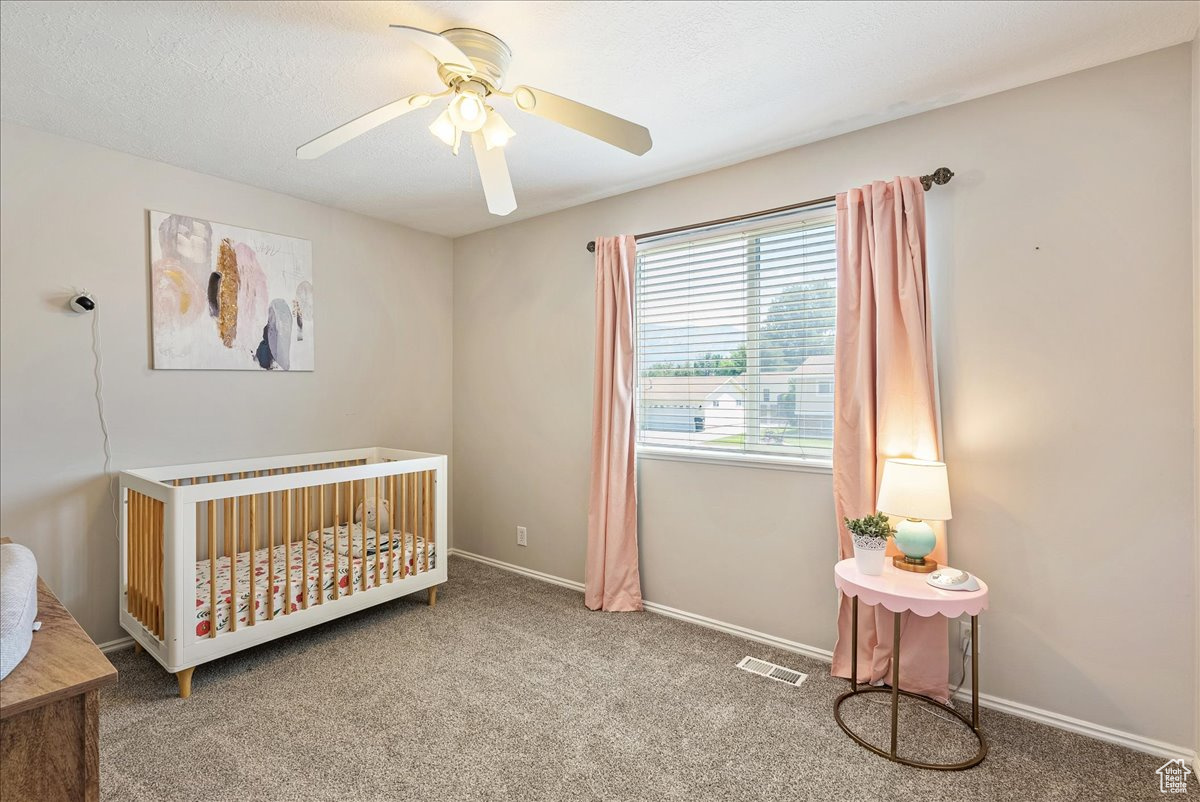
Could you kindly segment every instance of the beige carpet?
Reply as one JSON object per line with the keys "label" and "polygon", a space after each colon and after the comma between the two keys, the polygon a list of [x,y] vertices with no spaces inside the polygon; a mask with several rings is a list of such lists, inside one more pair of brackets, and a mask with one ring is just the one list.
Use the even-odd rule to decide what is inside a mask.
{"label": "beige carpet", "polygon": [[[983,713],[992,751],[980,767],[956,773],[922,771],[895,765],[855,745],[836,727],[830,708],[847,683],[828,677],[829,666],[654,614],[590,614],[578,593],[454,557],[435,609],[426,606],[423,592],[196,669],[192,699],[177,699],[175,681],[150,658],[127,649],[111,656],[120,672],[119,685],[101,695],[101,781],[105,800],[681,800],[1098,800],[1159,799],[1156,758],[1001,714]],[[902,744],[913,744],[912,755],[951,760],[970,753],[971,737],[913,704],[902,710]],[[754,676],[733,667],[747,653],[811,673],[800,689]],[[846,716],[885,744],[888,709],[880,695],[855,700]]]}

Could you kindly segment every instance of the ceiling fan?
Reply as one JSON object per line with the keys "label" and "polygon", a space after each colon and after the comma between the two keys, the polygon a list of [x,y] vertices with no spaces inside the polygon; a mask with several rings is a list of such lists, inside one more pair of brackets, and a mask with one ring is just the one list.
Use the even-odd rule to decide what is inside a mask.
{"label": "ceiling fan", "polygon": [[436,94],[418,93],[395,101],[359,117],[297,148],[297,158],[313,159],[403,114],[428,107],[437,99],[452,96],[448,105],[428,128],[457,155],[463,133],[469,135],[489,210],[494,215],[507,215],[517,208],[503,148],[516,133],[488,102],[495,97],[510,99],[519,110],[556,122],[639,156],[652,148],[651,134],[645,127],[569,99],[522,84],[506,92],[501,89],[512,54],[508,46],[492,34],[473,28],[455,28],[437,33],[407,26],[392,25],[405,39],[429,52],[439,62],[438,74],[447,89]]}

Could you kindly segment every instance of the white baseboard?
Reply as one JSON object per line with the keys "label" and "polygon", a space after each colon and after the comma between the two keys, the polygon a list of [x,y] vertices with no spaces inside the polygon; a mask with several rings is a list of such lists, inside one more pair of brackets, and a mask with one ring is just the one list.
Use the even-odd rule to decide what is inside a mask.
{"label": "white baseboard", "polygon": [[460,556],[470,560],[486,564],[508,571],[581,592],[585,590],[583,583],[566,579],[495,559],[456,548],[450,548],[448,554],[454,556]]}
{"label": "white baseboard", "polygon": [[96,645],[104,653],[109,653],[122,650],[134,646],[134,639],[128,636]]}
{"label": "white baseboard", "polygon": [[[1196,752],[1182,747],[1036,707],[986,694],[980,693],[980,706],[1099,740],[1123,746],[1135,751],[1171,759],[1182,758],[1190,763],[1196,761]],[[971,696],[968,687],[955,694],[956,699],[969,704]]]}
{"label": "white baseboard", "polygon": [[827,663],[832,661],[832,651],[822,649],[739,626],[653,602],[643,601],[644,610],[719,631],[778,649],[798,654]]}
{"label": "white baseboard", "polygon": [[[1197,761],[1197,753],[1190,749],[990,695],[980,693],[980,706],[1103,741],[1120,745],[1136,751],[1166,758],[1183,758],[1190,763]],[[831,651],[789,640],[653,602],[643,601],[644,606],[647,611],[681,620],[828,663],[833,659]],[[450,554],[581,592],[584,584],[458,549],[452,547]],[[970,701],[970,692],[968,688],[957,693],[956,699]]]}

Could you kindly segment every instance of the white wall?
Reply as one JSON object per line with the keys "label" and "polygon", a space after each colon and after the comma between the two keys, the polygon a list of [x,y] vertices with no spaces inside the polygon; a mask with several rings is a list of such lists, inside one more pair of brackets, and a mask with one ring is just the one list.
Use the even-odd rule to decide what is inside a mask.
{"label": "white wall", "polygon": [[[986,693],[1185,747],[1194,743],[1196,613],[1194,539],[1192,295],[1189,47],[1185,45],[842,136],[735,166],[455,240],[454,331],[456,547],[566,578],[582,580],[586,531],[593,344],[592,263],[583,246],[597,234],[634,233],[717,218],[822,196],[876,179],[948,166],[958,172],[953,182],[928,194],[930,250],[945,432],[956,518],[950,525],[951,560],[991,582],[994,608],[981,619],[981,686]],[[642,574],[647,599],[828,650],[833,645],[835,532],[829,475],[644,460],[640,464]],[[514,525],[529,527],[529,547],[515,546]]]}
{"label": "white wall", "polygon": [[[103,642],[124,636],[117,623],[118,583],[115,526],[101,473],[101,440],[93,389],[90,317],[65,312],[65,300],[72,286],[86,286],[99,301],[103,344],[105,395],[116,469],[379,444],[448,453],[451,447],[451,377],[452,247],[447,239],[5,123],[0,130],[0,441],[0,532],[34,549],[43,576],[94,639]],[[320,320],[315,373],[151,371],[150,352],[147,209],[171,211],[312,240],[316,314]]]}

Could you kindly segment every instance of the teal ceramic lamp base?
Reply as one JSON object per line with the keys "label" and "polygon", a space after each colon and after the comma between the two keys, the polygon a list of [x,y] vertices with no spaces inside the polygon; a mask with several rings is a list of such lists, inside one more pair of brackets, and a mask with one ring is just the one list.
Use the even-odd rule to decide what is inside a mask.
{"label": "teal ceramic lamp base", "polygon": [[894,538],[895,544],[903,554],[903,558],[896,558],[894,562],[896,567],[914,571],[925,572],[935,570],[937,566],[936,562],[926,559],[936,546],[936,537],[930,525],[924,521],[913,519],[904,519],[898,524]]}

